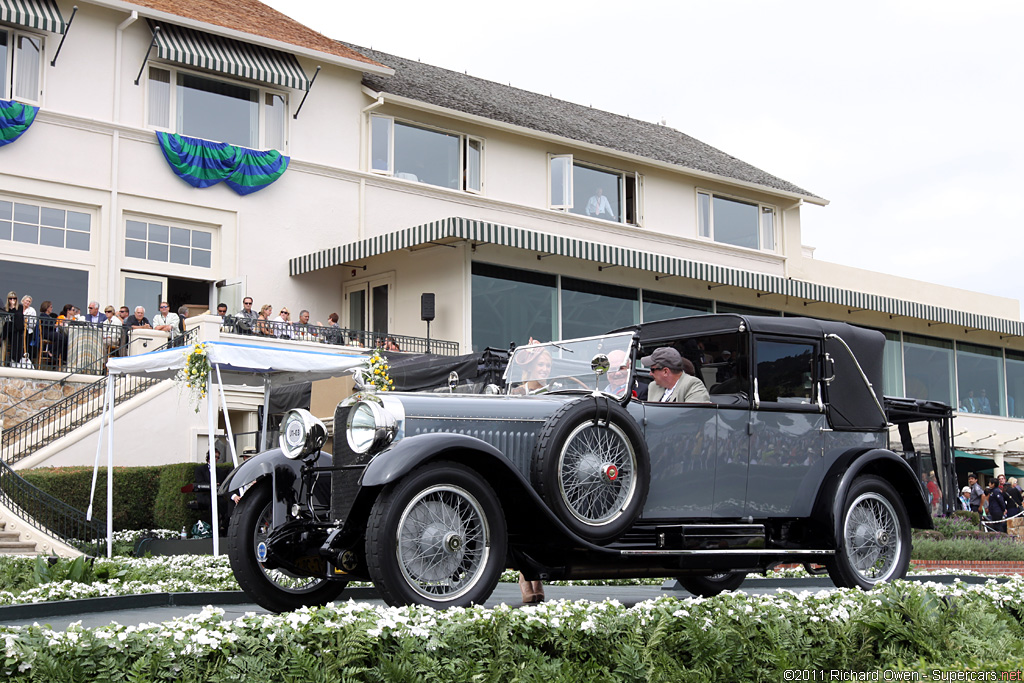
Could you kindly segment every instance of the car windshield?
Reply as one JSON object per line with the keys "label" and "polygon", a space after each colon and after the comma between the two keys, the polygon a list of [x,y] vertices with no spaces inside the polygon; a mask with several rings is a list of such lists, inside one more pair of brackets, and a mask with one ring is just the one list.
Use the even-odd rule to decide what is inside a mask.
{"label": "car windshield", "polygon": [[[630,355],[633,333],[628,332],[611,335],[564,341],[523,345],[515,349],[506,369],[504,377],[508,393],[513,395],[538,394],[556,391],[584,390],[589,391],[596,389],[619,398],[624,394],[630,381]],[[608,358],[609,371],[600,375],[592,369],[592,360],[601,353]]]}

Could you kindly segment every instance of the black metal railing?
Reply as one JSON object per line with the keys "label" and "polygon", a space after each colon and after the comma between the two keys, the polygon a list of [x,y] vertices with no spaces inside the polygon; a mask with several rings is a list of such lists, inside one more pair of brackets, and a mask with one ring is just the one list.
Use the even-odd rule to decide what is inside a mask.
{"label": "black metal railing", "polygon": [[420,353],[432,353],[442,355],[459,355],[459,346],[457,342],[395,334],[348,329],[335,326],[320,326],[298,323],[244,318],[235,316],[226,316],[222,331],[236,334],[251,335],[264,338],[303,341],[327,344],[351,346],[359,348],[375,348],[385,351]]}
{"label": "black metal railing", "polygon": [[83,542],[90,544],[95,543],[95,554],[100,555],[100,545],[105,533],[105,521],[95,520],[86,520],[86,514],[47,493],[27,481],[5,463],[0,462],[0,500],[7,507],[18,514],[24,522],[61,540],[77,547]]}
{"label": "black metal railing", "polygon": [[115,317],[104,323],[92,323],[81,320],[61,320],[45,316],[24,318],[24,325],[11,313],[0,311],[0,344],[4,366],[62,371],[71,374],[84,374],[103,375],[107,357],[127,355],[131,332]]}
{"label": "black metal railing", "polygon": [[[4,429],[0,443],[0,460],[7,463],[14,463],[62,437],[101,414],[107,379],[103,378],[85,386],[81,389],[8,429]],[[119,404],[158,383],[157,379],[127,375],[119,375],[113,378],[115,404]],[[177,340],[161,346],[153,350],[161,350],[178,344],[190,344],[199,336],[195,327]]]}

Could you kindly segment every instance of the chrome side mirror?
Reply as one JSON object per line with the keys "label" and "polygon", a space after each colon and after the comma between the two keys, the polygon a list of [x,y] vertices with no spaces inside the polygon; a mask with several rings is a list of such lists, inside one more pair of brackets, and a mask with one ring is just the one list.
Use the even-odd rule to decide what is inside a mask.
{"label": "chrome side mirror", "polygon": [[591,365],[592,370],[599,376],[607,373],[610,368],[610,362],[608,356],[602,353],[599,353],[592,358]]}

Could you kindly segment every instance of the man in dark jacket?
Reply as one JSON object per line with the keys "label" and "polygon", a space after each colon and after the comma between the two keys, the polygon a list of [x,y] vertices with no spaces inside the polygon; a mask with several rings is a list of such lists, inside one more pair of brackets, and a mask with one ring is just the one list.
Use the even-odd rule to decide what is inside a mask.
{"label": "man in dark jacket", "polygon": [[1007,501],[1007,506],[1006,517],[1012,517],[1019,514],[1024,506],[1024,497],[1016,485],[1016,479],[1011,478],[1002,487],[1004,495]]}
{"label": "man in dark jacket", "polygon": [[1002,490],[997,484],[995,480],[990,480],[989,483],[987,509],[989,518],[992,523],[988,527],[995,531],[1006,533],[1006,522],[1003,521],[1006,515],[1007,505],[1007,500]]}

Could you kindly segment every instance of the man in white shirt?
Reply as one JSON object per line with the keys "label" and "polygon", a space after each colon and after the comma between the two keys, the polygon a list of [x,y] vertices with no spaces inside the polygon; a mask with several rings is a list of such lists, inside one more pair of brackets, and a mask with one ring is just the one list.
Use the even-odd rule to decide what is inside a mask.
{"label": "man in white shirt", "polygon": [[607,197],[604,196],[602,188],[598,187],[594,195],[589,198],[586,208],[586,215],[609,220],[618,220],[618,218],[614,213]]}
{"label": "man in white shirt", "polygon": [[652,354],[641,359],[643,365],[650,368],[653,382],[648,391],[648,402],[705,403],[710,402],[710,397],[703,383],[695,377],[685,374],[683,360],[678,351],[671,347],[662,347],[655,350]]}
{"label": "man in white shirt", "polygon": [[170,311],[168,302],[165,301],[160,303],[158,314],[155,315],[152,322],[153,329],[168,332],[172,341],[180,334],[179,325],[180,321],[179,316],[175,313]]}

